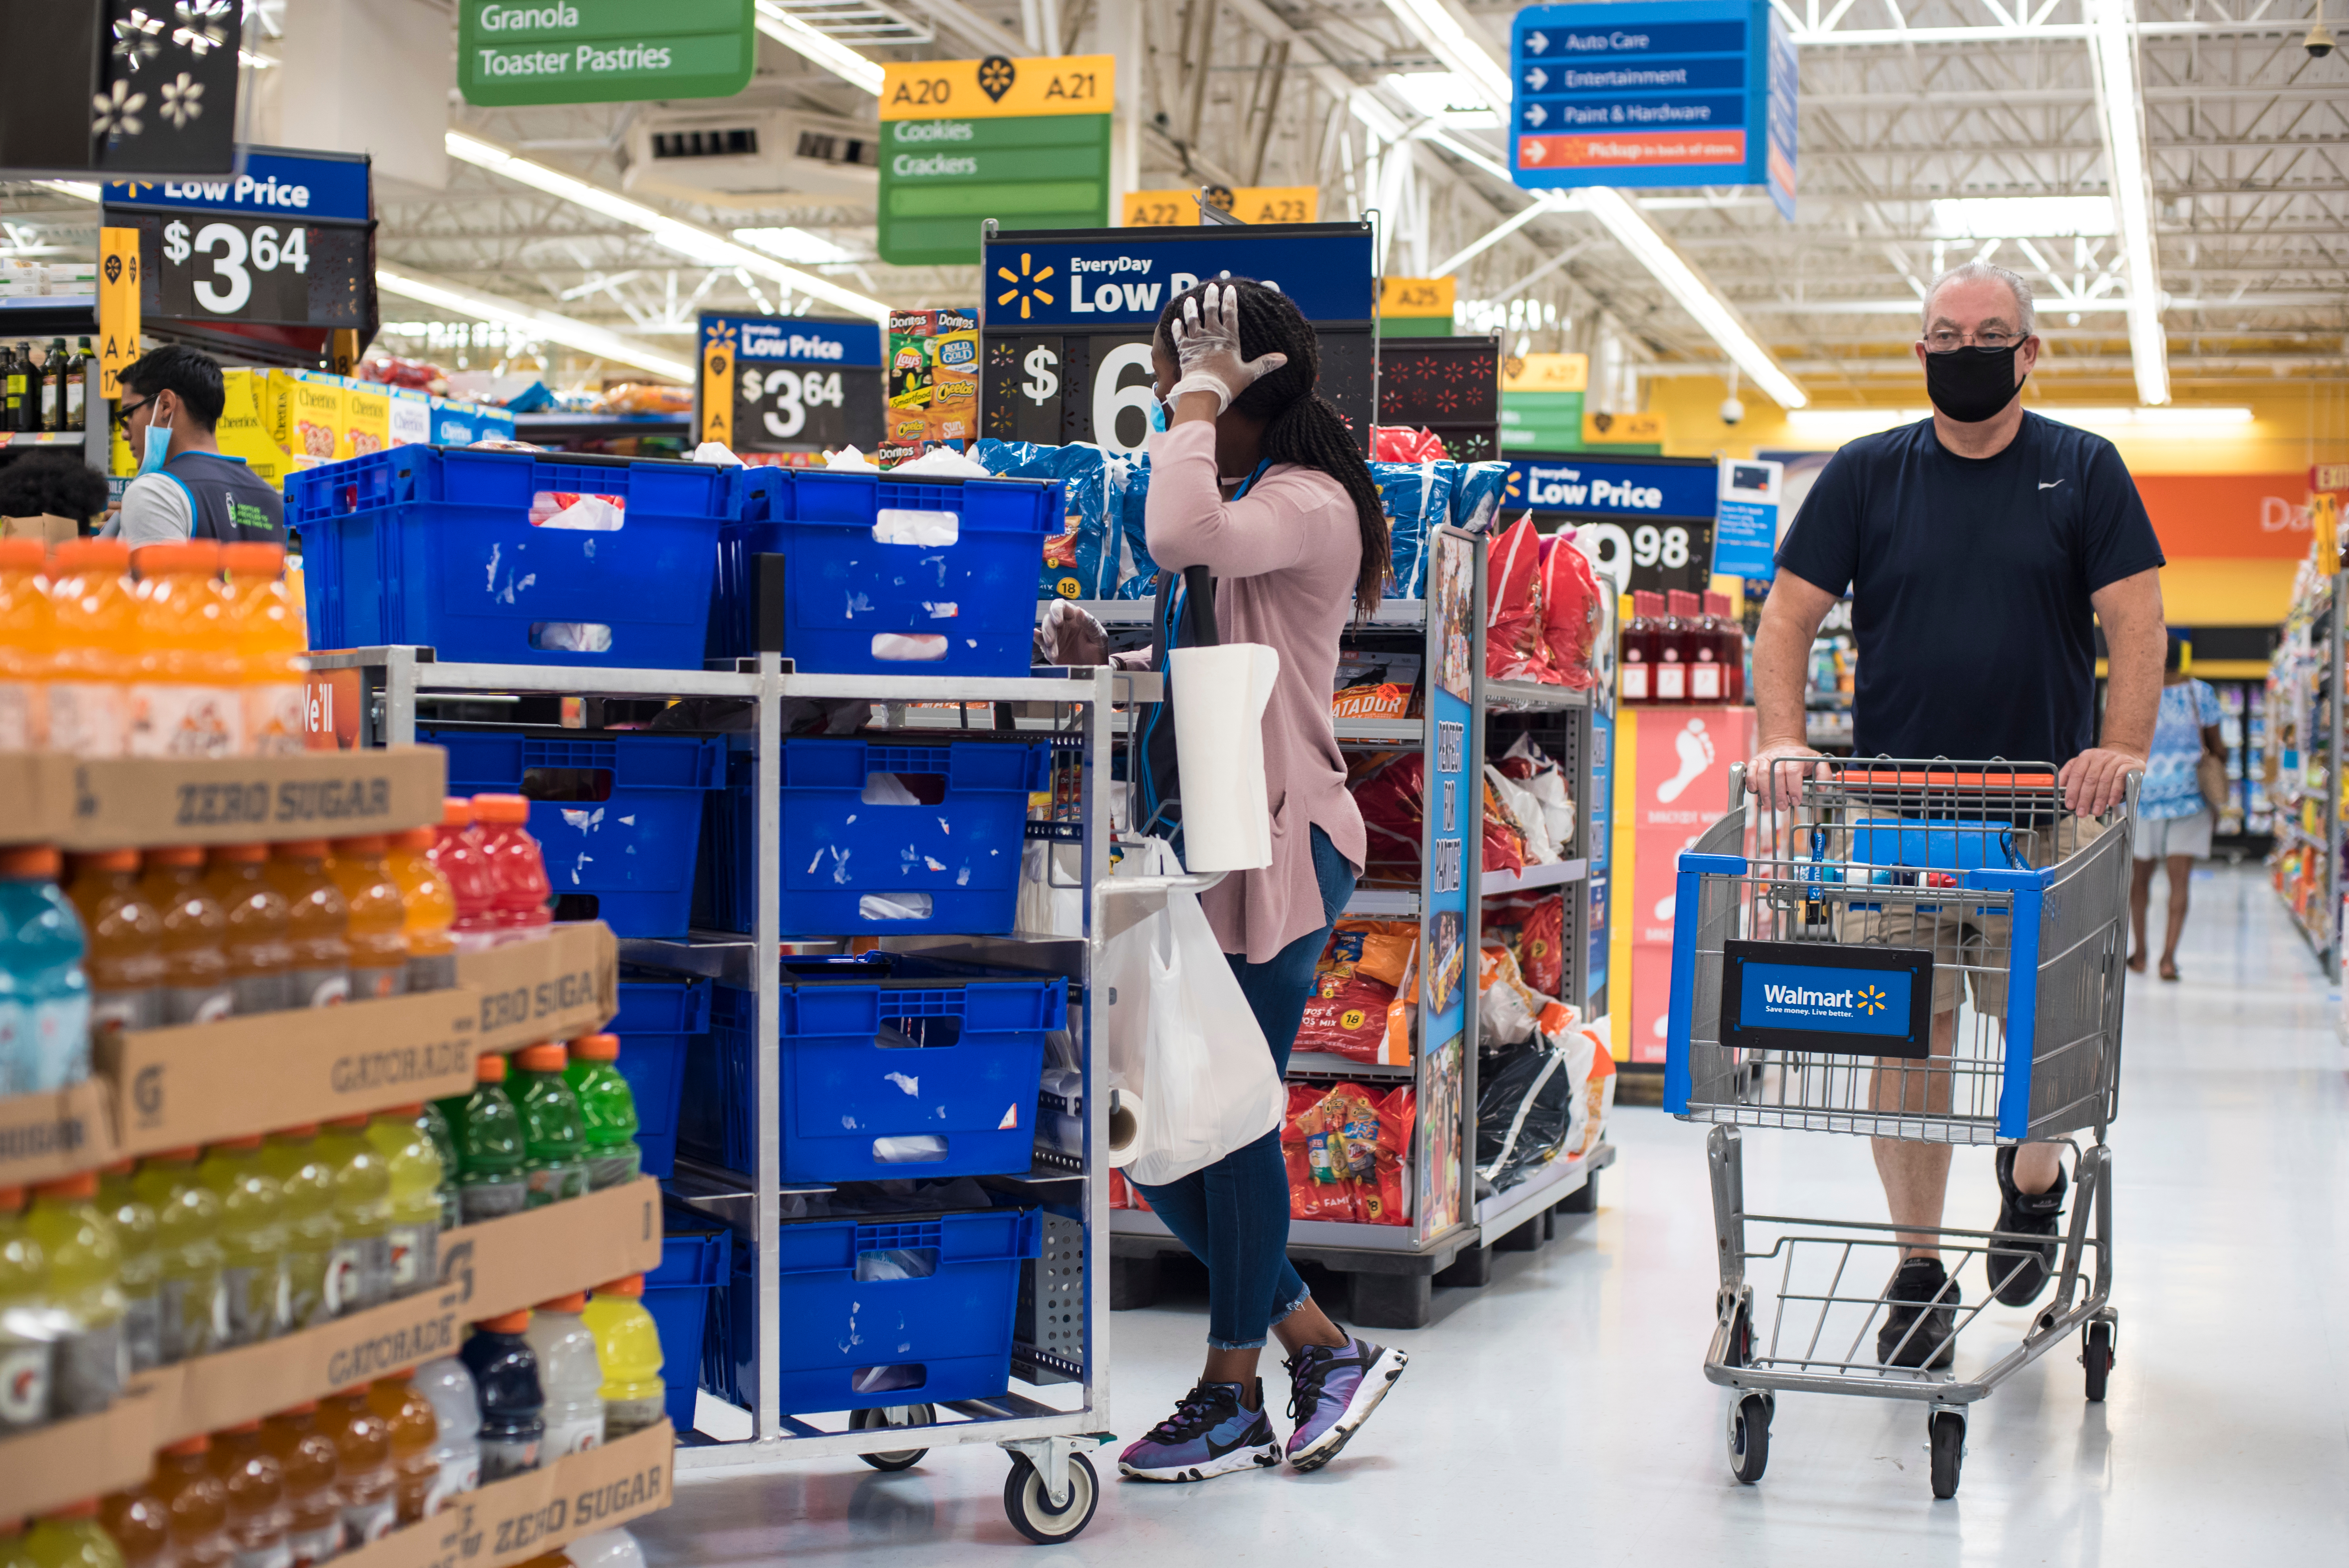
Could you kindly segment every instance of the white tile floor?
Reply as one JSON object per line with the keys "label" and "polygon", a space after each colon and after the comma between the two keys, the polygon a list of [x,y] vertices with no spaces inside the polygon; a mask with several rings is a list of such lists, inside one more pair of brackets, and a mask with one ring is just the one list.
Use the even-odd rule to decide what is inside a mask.
{"label": "white tile floor", "polygon": [[[1607,1175],[1601,1210],[1536,1253],[1500,1254],[1488,1287],[1439,1291],[1433,1325],[1392,1337],[1413,1351],[1413,1366],[1350,1451],[1319,1474],[1245,1473],[1195,1486],[1149,1487],[1109,1480],[1094,1524],[1054,1560],[1102,1563],[1565,1563],[1677,1564],[2113,1563],[2338,1564],[2349,1559],[2349,1336],[2333,1313],[2349,1296],[2349,1056],[2333,1037],[2328,989],[2256,868],[2198,876],[2179,985],[2131,984],[2121,1119],[2114,1127],[2120,1352],[2107,1404],[2087,1406],[2072,1351],[2054,1351],[1976,1408],[1959,1497],[1930,1500],[1920,1409],[1883,1401],[1787,1396],[1779,1402],[1767,1478],[1751,1490],[1729,1479],[1722,1441],[1726,1397],[1701,1377],[1715,1277],[1701,1132],[1649,1109],[1618,1113],[1621,1164]],[[681,1484],[677,1506],[639,1530],[653,1564],[975,1563],[1028,1549],[1002,1517],[1003,1458],[993,1449],[960,1449],[891,1477],[843,1460]],[[1861,1140],[1761,1135],[1748,1142],[1748,1201],[1873,1218],[1881,1200]],[[1205,1307],[1195,1300],[1115,1317],[1116,1430],[1129,1438],[1160,1417],[1197,1374]],[[1950,1223],[1989,1225],[1997,1207],[1987,1152],[1958,1155]],[[1981,1326],[2019,1325],[2022,1315],[1993,1308]]]}

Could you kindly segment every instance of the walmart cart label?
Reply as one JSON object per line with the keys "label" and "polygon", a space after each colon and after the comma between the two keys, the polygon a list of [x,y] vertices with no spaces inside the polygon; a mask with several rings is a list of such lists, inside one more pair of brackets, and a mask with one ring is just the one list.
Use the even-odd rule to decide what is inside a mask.
{"label": "walmart cart label", "polygon": [[1921,1058],[1929,1054],[1932,960],[1930,950],[1731,941],[1725,944],[1721,1038],[1726,1047]]}

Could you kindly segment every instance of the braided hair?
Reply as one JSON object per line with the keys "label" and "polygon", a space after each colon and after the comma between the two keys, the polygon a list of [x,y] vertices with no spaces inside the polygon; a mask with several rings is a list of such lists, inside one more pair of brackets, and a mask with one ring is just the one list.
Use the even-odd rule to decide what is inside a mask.
{"label": "braided hair", "polygon": [[[1287,363],[1250,385],[1233,400],[1228,410],[1265,423],[1260,450],[1267,460],[1318,469],[1334,478],[1352,500],[1359,524],[1361,559],[1355,589],[1357,615],[1367,617],[1379,603],[1390,569],[1389,529],[1369,467],[1344,418],[1315,391],[1319,364],[1318,338],[1295,304],[1280,292],[1246,277],[1208,280],[1232,288],[1237,301],[1241,356],[1249,360],[1272,352],[1287,356]],[[1185,301],[1202,296],[1207,282],[1174,295],[1160,317],[1154,341],[1170,359],[1177,358],[1172,330]]]}

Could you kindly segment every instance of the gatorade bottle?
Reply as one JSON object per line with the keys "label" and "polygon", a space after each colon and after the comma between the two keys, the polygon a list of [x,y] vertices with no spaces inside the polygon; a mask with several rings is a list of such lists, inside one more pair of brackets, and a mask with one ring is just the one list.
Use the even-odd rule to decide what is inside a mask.
{"label": "gatorade bottle", "polygon": [[604,1375],[598,1360],[596,1338],[580,1315],[588,1304],[585,1293],[574,1293],[540,1304],[532,1315],[524,1336],[538,1361],[545,1426],[540,1462],[548,1464],[567,1455],[600,1445],[604,1439],[605,1417],[601,1395]]}
{"label": "gatorade bottle", "polygon": [[26,1195],[22,1186],[0,1187],[0,1436],[40,1425],[48,1418],[51,1395],[52,1349],[44,1324],[48,1268],[42,1249],[26,1229],[23,1212]]}
{"label": "gatorade bottle", "polygon": [[480,1408],[476,1386],[463,1361],[450,1356],[425,1364],[414,1375],[413,1387],[431,1404],[437,1432],[431,1450],[439,1474],[423,1509],[427,1517],[437,1513],[455,1498],[477,1489],[481,1481]]}
{"label": "gatorade bottle", "polygon": [[517,940],[542,935],[551,924],[551,889],[539,844],[527,831],[530,803],[523,796],[506,794],[484,794],[472,797],[473,816],[482,833],[481,849],[490,870],[495,892],[495,927],[504,940]]}
{"label": "gatorade bottle", "polygon": [[412,1104],[376,1114],[367,1123],[367,1138],[389,1172],[389,1295],[396,1299],[438,1284],[437,1238],[440,1227],[442,1169],[438,1153],[422,1126],[422,1104]]}
{"label": "gatorade bottle", "polygon": [[336,1211],[334,1171],[318,1152],[315,1123],[281,1130],[265,1140],[260,1157],[261,1169],[278,1182],[283,1195],[282,1221],[285,1239],[282,1260],[285,1294],[284,1320],[289,1332],[323,1324],[335,1315],[336,1305],[328,1297],[333,1255],[341,1232]]}
{"label": "gatorade bottle", "polygon": [[459,952],[482,951],[497,941],[497,889],[478,834],[472,830],[473,806],[470,799],[444,798],[442,820],[428,857],[448,887],[456,912],[451,929]]}
{"label": "gatorade bottle", "polygon": [[645,1278],[637,1274],[597,1287],[582,1316],[595,1337],[605,1380],[600,1390],[605,1414],[605,1441],[611,1442],[662,1421],[667,1416],[667,1392],[661,1375],[664,1360],[657,1325],[641,1302]]}
{"label": "gatorade bottle", "polygon": [[99,1523],[99,1501],[92,1497],[44,1514],[25,1535],[22,1547],[25,1559],[36,1568],[126,1568],[124,1555]]}
{"label": "gatorade bottle", "polygon": [[0,539],[0,751],[45,749],[49,740],[47,689],[57,648],[55,619],[45,576],[47,562],[47,546],[37,539]]}
{"label": "gatorade bottle", "polygon": [[475,1324],[459,1356],[475,1381],[481,1408],[481,1480],[487,1484],[538,1467],[544,1433],[543,1398],[535,1356],[524,1336],[532,1315],[525,1309]]}
{"label": "gatorade bottle", "polygon": [[295,754],[305,748],[306,628],[283,582],[285,549],[277,543],[239,542],[221,545],[220,561],[227,574],[227,618],[231,637],[243,666],[242,711],[245,755]]}
{"label": "gatorade bottle", "polygon": [[81,919],[87,940],[86,967],[90,987],[90,1026],[94,1030],[153,1028],[164,1022],[164,961],[161,950],[162,923],[160,914],[147,899],[140,882],[139,851],[124,849],[73,856],[73,878],[67,892]]}
{"label": "gatorade bottle", "polygon": [[200,1434],[166,1446],[159,1454],[152,1487],[168,1510],[174,1568],[226,1568],[234,1560],[235,1549],[227,1532],[228,1492],[211,1467],[211,1438]]}
{"label": "gatorade bottle", "polygon": [[132,1191],[155,1211],[161,1270],[159,1322],[160,1358],[165,1365],[212,1352],[225,1340],[228,1326],[228,1305],[222,1274],[225,1258],[220,1239],[222,1212],[220,1195],[198,1177],[195,1162],[202,1150],[189,1147],[160,1152],[143,1161],[132,1181]]}
{"label": "gatorade bottle", "polygon": [[508,1067],[505,1057],[489,1053],[476,1057],[477,1086],[470,1097],[436,1101],[448,1123],[458,1154],[458,1193],[462,1223],[469,1224],[522,1212],[528,1201],[523,1131],[520,1114],[503,1086]]}
{"label": "gatorade bottle", "polygon": [[104,1499],[99,1516],[102,1529],[118,1548],[128,1568],[166,1568],[169,1563],[169,1512],[161,1499],[152,1491],[151,1481],[143,1481]]}
{"label": "gatorade bottle", "polygon": [[403,910],[403,934],[409,954],[406,989],[413,993],[451,988],[456,983],[454,924],[458,910],[448,881],[429,857],[437,837],[437,830],[426,826],[390,837],[388,866],[400,894]]}
{"label": "gatorade bottle", "polygon": [[135,1374],[160,1364],[160,1300],[162,1263],[156,1212],[133,1188],[134,1161],[125,1160],[103,1169],[98,1193],[98,1209],[113,1225],[121,1256],[119,1287],[125,1302],[124,1334],[129,1369]]}
{"label": "gatorade bottle", "polygon": [[362,1385],[336,1392],[319,1403],[319,1427],[334,1442],[336,1452],[336,1490],[340,1500],[345,1549],[354,1549],[381,1539],[395,1525],[398,1507],[389,1423],[369,1408],[367,1386]]}
{"label": "gatorade bottle", "polygon": [[243,668],[230,636],[227,599],[220,581],[220,545],[216,541],[193,539],[181,542],[143,546],[134,554],[133,564],[140,576],[138,631],[141,647],[129,687],[129,753],[146,757],[233,757],[243,753]]}
{"label": "gatorade bottle", "polygon": [[265,1446],[261,1421],[254,1419],[230,1426],[213,1435],[210,1466],[227,1494],[227,1534],[234,1552],[234,1568],[285,1568],[291,1559],[286,1539],[291,1516],[285,1503],[285,1478],[283,1464]]}
{"label": "gatorade bottle", "polygon": [[53,1348],[50,1411],[57,1418],[102,1411],[113,1401],[127,1373],[123,1329],[124,1303],[119,1285],[122,1256],[111,1225],[96,1208],[97,1172],[86,1171],[36,1186],[24,1230],[39,1246],[48,1264],[47,1303],[62,1318]]}
{"label": "gatorade bottle", "polygon": [[218,846],[211,851],[206,884],[224,911],[223,951],[233,1014],[243,1016],[284,1010],[290,1006],[294,953],[289,940],[291,912],[288,901],[267,876],[268,847],[261,843]]}
{"label": "gatorade bottle", "polygon": [[403,993],[409,954],[403,931],[405,913],[400,890],[392,878],[386,861],[388,840],[377,834],[332,840],[328,871],[347,905],[351,1001],[379,999]]}
{"label": "gatorade bottle", "polygon": [[326,1284],[329,1313],[338,1316],[374,1306],[389,1298],[391,1185],[389,1168],[366,1134],[369,1118],[359,1116],[326,1121],[317,1139],[317,1156],[334,1173],[335,1212],[338,1233]]}
{"label": "gatorade bottle", "polygon": [[226,1313],[222,1347],[256,1344],[285,1332],[290,1313],[290,1284],[286,1273],[287,1239],[284,1187],[263,1165],[263,1138],[258,1134],[224,1140],[212,1147],[198,1168],[199,1178],[219,1197],[222,1207],[220,1235]]}
{"label": "gatorade bottle", "polygon": [[424,1519],[437,1486],[440,1467],[433,1451],[438,1431],[433,1405],[415,1387],[413,1368],[391,1374],[373,1383],[367,1396],[370,1408],[388,1423],[390,1434],[398,1522],[404,1526]]}
{"label": "gatorade bottle", "polygon": [[271,849],[268,877],[289,904],[288,937],[292,952],[289,1006],[295,1009],[336,1006],[349,997],[351,954],[347,903],[326,868],[328,847],[326,840],[281,841]]}
{"label": "gatorade bottle", "polygon": [[192,846],[171,846],[147,851],[140,890],[158,913],[161,926],[160,950],[163,965],[162,1023],[171,1026],[214,1021],[229,1016],[233,1003],[224,945],[227,934],[227,913],[204,880],[202,850]]}
{"label": "gatorade bottle", "polygon": [[568,1054],[561,1044],[543,1043],[518,1052],[515,1060],[522,1070],[518,1107],[522,1119],[525,1155],[523,1169],[529,1190],[528,1206],[534,1207],[585,1195],[588,1189],[585,1135],[579,1103],[564,1077]]}
{"label": "gatorade bottle", "polygon": [[334,1441],[318,1425],[316,1402],[304,1402],[266,1419],[262,1426],[262,1447],[278,1460],[285,1477],[288,1523],[287,1542],[294,1568],[311,1568],[337,1555],[342,1542],[341,1502],[336,1490],[337,1453]]}
{"label": "gatorade bottle", "polygon": [[618,1036],[596,1033],[571,1041],[564,1076],[579,1104],[585,1137],[590,1189],[600,1190],[635,1180],[641,1172],[641,1154],[635,1139],[638,1124],[631,1087],[616,1065],[622,1046]]}
{"label": "gatorade bottle", "polygon": [[89,992],[84,966],[85,937],[80,918],[56,882],[63,864],[57,850],[30,847],[0,850],[0,1051],[6,1093],[53,1091],[84,1080],[89,1070]]}
{"label": "gatorade bottle", "polygon": [[564,1546],[563,1553],[573,1568],[646,1568],[646,1559],[640,1545],[627,1530],[616,1527],[574,1539]]}
{"label": "gatorade bottle", "polygon": [[420,1119],[421,1126],[440,1161],[441,1177],[439,1190],[440,1210],[440,1232],[444,1235],[463,1222],[459,1194],[459,1162],[454,1138],[439,1102],[425,1103]]}
{"label": "gatorade bottle", "polygon": [[48,693],[49,742],[51,748],[84,758],[117,758],[129,753],[129,686],[138,662],[138,604],[129,575],[130,550],[120,540],[81,539],[63,542],[54,551],[50,594],[57,650]]}

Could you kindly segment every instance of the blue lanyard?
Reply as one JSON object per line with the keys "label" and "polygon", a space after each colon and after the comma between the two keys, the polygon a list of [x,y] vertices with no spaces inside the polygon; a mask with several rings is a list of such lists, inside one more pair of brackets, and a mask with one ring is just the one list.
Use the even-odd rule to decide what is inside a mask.
{"label": "blue lanyard", "polygon": [[1244,496],[1256,480],[1265,472],[1270,462],[1270,459],[1261,459],[1257,466],[1247,478],[1243,480],[1230,499],[1235,501]]}

